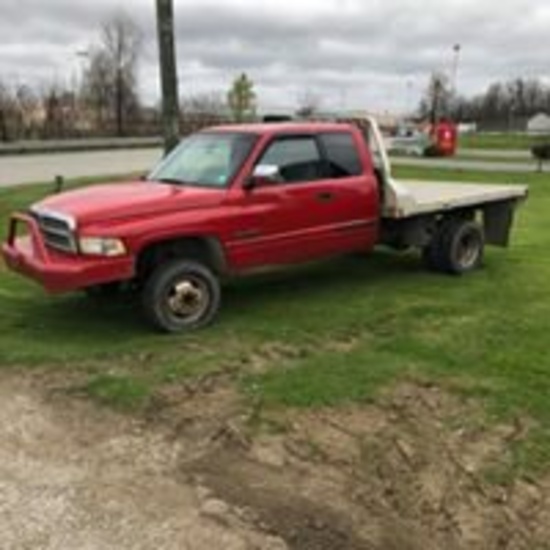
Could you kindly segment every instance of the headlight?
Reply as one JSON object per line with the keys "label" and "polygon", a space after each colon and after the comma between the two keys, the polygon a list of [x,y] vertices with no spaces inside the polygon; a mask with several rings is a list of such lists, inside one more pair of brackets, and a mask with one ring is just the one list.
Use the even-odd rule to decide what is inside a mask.
{"label": "headlight", "polygon": [[120,256],[126,254],[126,249],[123,241],[117,238],[99,237],[83,237],[79,239],[79,249],[82,254],[89,255],[105,256],[109,257]]}

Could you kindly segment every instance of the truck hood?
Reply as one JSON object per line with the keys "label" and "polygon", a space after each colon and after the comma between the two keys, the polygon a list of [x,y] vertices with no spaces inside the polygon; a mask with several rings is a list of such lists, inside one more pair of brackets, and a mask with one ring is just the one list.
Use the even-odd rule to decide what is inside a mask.
{"label": "truck hood", "polygon": [[214,206],[220,203],[225,194],[225,190],[176,185],[147,181],[135,181],[137,182],[105,184],[87,187],[63,193],[49,197],[40,202],[33,205],[33,209],[51,211],[73,217],[79,225],[138,217],[196,208]]}

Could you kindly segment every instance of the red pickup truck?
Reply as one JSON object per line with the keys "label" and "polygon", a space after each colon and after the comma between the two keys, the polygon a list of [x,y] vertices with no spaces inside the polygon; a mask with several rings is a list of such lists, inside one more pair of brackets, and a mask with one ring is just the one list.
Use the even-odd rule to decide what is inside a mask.
{"label": "red pickup truck", "polygon": [[129,282],[139,290],[147,318],[159,329],[173,332],[196,328],[211,322],[220,307],[220,280],[264,267],[305,262],[356,251],[368,251],[381,244],[400,249],[417,246],[429,268],[458,275],[480,266],[484,244],[507,245],[515,205],[528,194],[524,186],[413,182],[398,182],[393,178],[379,129],[371,118],[353,122],[321,122],[242,125],[211,128],[185,138],[144,180],[88,187],[57,194],[31,206],[27,212],[12,214],[7,240],[1,250],[8,267],[39,282],[51,293],[76,290],[104,291]]}

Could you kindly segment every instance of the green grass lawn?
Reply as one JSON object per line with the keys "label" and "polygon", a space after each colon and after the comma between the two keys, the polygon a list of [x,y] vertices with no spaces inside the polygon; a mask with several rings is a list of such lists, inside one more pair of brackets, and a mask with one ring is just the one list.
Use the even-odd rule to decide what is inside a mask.
{"label": "green grass lawn", "polygon": [[[481,156],[470,153],[468,149],[460,149],[458,154],[451,157],[422,157],[400,154],[390,154],[390,160],[394,158],[401,159],[409,159],[414,162],[416,159],[421,158],[429,159],[434,161],[471,162],[473,161],[487,163],[497,163],[501,165],[504,163],[519,164],[524,164],[532,167],[533,171],[537,171],[539,168],[537,160],[531,157],[520,156],[513,156],[485,155]],[[550,162],[545,161],[543,166],[545,167],[550,166]]]}
{"label": "green grass lawn", "polygon": [[485,133],[482,132],[478,133],[461,135],[458,147],[466,149],[470,148],[479,149],[508,149],[512,150],[521,149],[530,149],[535,142],[542,141],[550,139],[550,136],[544,136],[534,137],[526,134],[514,133]]}
{"label": "green grass lawn", "polygon": [[[243,391],[269,406],[313,407],[373,399],[380,388],[404,377],[427,378],[485,401],[489,414],[498,419],[527,414],[537,422],[529,442],[517,449],[517,468],[546,468],[550,466],[550,353],[547,339],[550,326],[550,176],[543,174],[499,174],[398,167],[396,175],[406,177],[487,182],[522,182],[530,184],[530,199],[519,212],[510,250],[488,249],[485,268],[461,279],[425,272],[415,253],[400,254],[380,250],[369,256],[357,256],[231,283],[225,290],[223,308],[219,321],[211,328],[191,335],[166,336],[152,333],[140,320],[136,305],[127,298],[115,303],[95,303],[78,294],[50,297],[32,283],[10,273],[0,264],[0,363],[4,369],[50,369],[59,373],[80,373],[87,382],[88,391],[103,401],[130,407],[145,403],[156,386],[201,372],[234,369]],[[0,218],[5,228],[8,212],[44,195],[46,187],[36,186],[0,190]],[[250,366],[261,362],[262,373],[254,373]]]}
{"label": "green grass lawn", "polygon": [[461,150],[458,155],[452,157],[452,160],[463,161],[474,161],[502,163],[523,164],[530,165],[535,172],[538,167],[538,163],[534,158],[528,157],[500,156],[485,156],[481,157],[472,154],[468,154],[468,149],[464,150]]}

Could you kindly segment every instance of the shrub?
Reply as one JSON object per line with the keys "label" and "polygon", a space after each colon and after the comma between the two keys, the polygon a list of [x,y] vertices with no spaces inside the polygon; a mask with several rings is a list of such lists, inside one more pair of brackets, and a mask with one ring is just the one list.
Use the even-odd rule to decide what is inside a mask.
{"label": "shrub", "polygon": [[538,160],[550,160],[550,142],[546,143],[543,143],[532,146],[531,151],[534,158]]}

